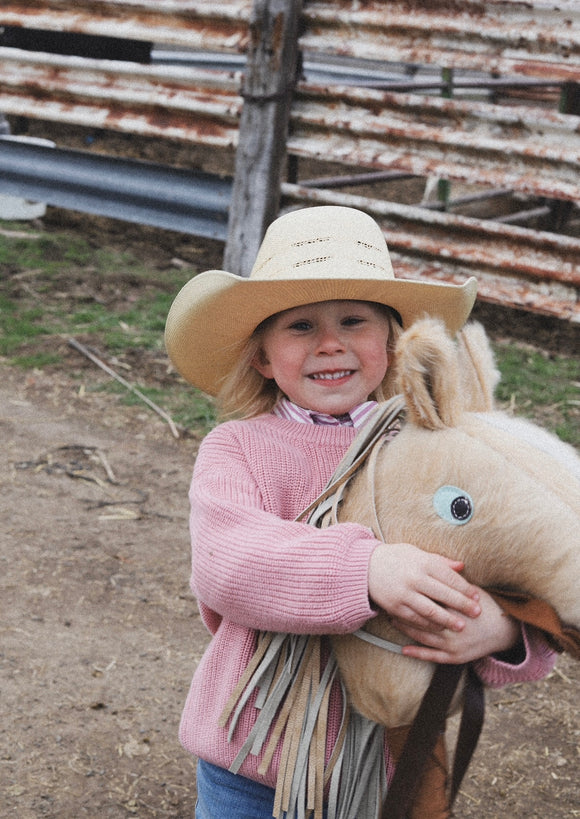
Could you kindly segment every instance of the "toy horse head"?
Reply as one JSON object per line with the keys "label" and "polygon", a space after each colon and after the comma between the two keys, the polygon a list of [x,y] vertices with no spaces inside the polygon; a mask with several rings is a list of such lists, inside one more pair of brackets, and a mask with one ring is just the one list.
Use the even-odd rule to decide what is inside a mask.
{"label": "toy horse head", "polygon": [[[489,344],[480,325],[469,325],[454,342],[439,322],[427,319],[416,323],[402,335],[396,351],[398,374],[406,405],[406,420],[401,431],[361,469],[346,491],[338,520],[353,520],[370,526],[385,542],[405,542],[465,562],[465,577],[481,587],[498,587],[518,591],[547,602],[571,630],[580,629],[580,461],[574,449],[535,425],[494,410],[493,393],[498,378]],[[434,671],[431,664],[387,652],[350,635],[331,638],[351,703],[365,716],[388,727],[410,724]],[[405,638],[394,629],[387,615],[381,612],[364,628],[392,642],[405,643]]]}

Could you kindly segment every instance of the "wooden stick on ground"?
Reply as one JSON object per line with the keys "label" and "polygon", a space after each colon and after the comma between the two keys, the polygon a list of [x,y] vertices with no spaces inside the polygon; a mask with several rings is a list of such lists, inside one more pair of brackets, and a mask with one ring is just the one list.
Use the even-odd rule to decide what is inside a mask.
{"label": "wooden stick on ground", "polygon": [[169,426],[172,433],[175,438],[179,438],[179,433],[175,424],[171,417],[161,408],[135,387],[127,381],[104,362],[92,353],[89,349],[73,338],[68,338],[68,344],[86,357],[115,379],[144,402],[155,412],[163,418]]}

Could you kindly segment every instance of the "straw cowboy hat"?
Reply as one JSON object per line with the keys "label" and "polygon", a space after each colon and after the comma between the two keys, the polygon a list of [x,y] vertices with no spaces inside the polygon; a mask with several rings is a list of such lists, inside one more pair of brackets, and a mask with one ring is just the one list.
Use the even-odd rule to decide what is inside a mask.
{"label": "straw cowboy hat", "polygon": [[329,300],[359,300],[377,302],[391,307],[399,313],[404,327],[426,314],[442,319],[452,333],[456,333],[468,317],[476,296],[476,280],[471,278],[461,285],[395,279],[385,239],[377,223],[364,212],[348,207],[320,206],[300,209],[281,216],[268,227],[249,278],[243,278],[221,270],[210,270],[198,275],[186,283],[173,302],[167,320],[165,336],[167,351],[174,366],[186,380],[210,395],[217,395],[223,379],[232,369],[246,341],[261,322],[275,313],[304,304]]}

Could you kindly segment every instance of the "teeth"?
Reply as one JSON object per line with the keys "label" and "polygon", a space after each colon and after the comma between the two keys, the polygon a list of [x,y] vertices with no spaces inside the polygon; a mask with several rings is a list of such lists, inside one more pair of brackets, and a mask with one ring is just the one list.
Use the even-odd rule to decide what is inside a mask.
{"label": "teeth", "polygon": [[345,370],[332,373],[316,373],[311,376],[314,380],[336,380],[344,377],[350,374],[352,372],[349,370]]}

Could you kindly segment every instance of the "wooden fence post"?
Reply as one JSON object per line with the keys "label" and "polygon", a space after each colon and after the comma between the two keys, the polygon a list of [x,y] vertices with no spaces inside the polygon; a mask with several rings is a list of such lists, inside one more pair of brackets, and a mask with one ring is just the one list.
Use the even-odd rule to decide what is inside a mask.
{"label": "wooden fence post", "polygon": [[281,174],[285,158],[289,115],[296,78],[298,55],[298,24],[303,0],[255,0],[250,23],[250,41],[243,90],[244,104],[241,117],[227,239],[224,256],[224,269],[245,277],[249,274],[265,230],[278,213],[280,194]]}

